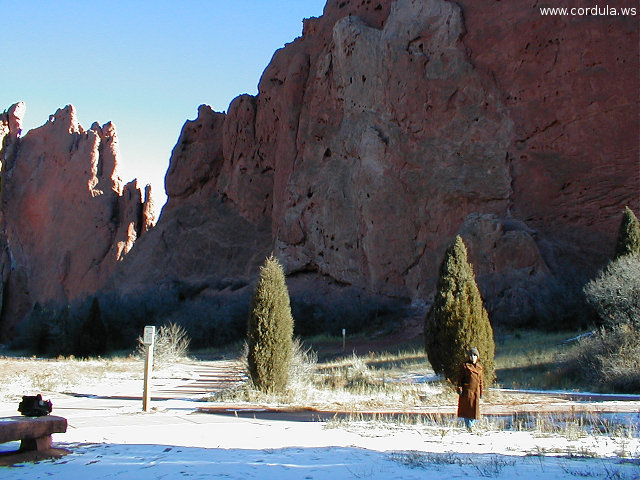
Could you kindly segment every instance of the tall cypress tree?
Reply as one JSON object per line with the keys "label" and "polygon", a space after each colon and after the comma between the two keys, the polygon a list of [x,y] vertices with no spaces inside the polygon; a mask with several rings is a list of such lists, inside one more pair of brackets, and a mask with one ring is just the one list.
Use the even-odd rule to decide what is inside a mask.
{"label": "tall cypress tree", "polygon": [[627,206],[624,211],[619,229],[616,247],[615,258],[631,254],[640,255],[640,223],[632,210]]}
{"label": "tall cypress tree", "polygon": [[261,268],[260,277],[252,298],[248,326],[248,364],[250,377],[257,389],[266,392],[281,392],[285,390],[289,380],[289,371],[292,355],[292,342],[294,321],[291,312],[289,295],[282,266],[272,254]]}
{"label": "tall cypress tree", "polygon": [[467,259],[467,250],[461,237],[457,236],[453,243],[447,249],[439,271],[439,275],[434,302],[425,318],[424,331],[425,347],[428,358],[436,373],[442,374],[453,383],[457,382],[460,366],[466,359],[469,348],[476,347],[480,353],[480,362],[484,368],[486,385],[492,383],[495,378],[495,348],[492,328],[478,288],[472,268]]}

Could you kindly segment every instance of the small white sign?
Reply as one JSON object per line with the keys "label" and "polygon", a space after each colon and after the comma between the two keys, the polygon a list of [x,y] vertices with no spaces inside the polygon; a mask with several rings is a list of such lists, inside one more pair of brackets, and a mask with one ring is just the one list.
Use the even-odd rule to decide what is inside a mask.
{"label": "small white sign", "polygon": [[143,340],[143,344],[146,345],[153,345],[154,343],[155,330],[155,326],[145,326],[144,331]]}

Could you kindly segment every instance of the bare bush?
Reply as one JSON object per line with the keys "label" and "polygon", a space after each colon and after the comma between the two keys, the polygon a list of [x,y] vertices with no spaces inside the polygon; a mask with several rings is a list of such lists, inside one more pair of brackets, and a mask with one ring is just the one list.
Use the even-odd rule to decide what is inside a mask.
{"label": "bare bush", "polygon": [[614,260],[593,280],[585,286],[584,291],[587,302],[593,307],[600,318],[603,326],[610,328],[620,325],[632,325],[636,330],[640,329],[640,255],[625,255]]}
{"label": "bare bush", "polygon": [[347,367],[345,373],[344,371],[346,382],[346,388],[352,390],[371,385],[373,383],[377,383],[374,379],[374,372],[369,367],[363,357],[358,356],[353,352],[350,363]]}
{"label": "bare bush", "polygon": [[[189,347],[191,340],[188,336],[186,330],[179,325],[171,322],[159,327],[156,331],[154,339],[154,363],[172,363],[187,357]],[[141,336],[138,340],[138,354],[143,355],[145,347]]]}
{"label": "bare bush", "polygon": [[315,375],[317,366],[317,354],[309,347],[305,347],[299,338],[294,338],[293,343],[293,348],[292,357],[289,369],[290,379],[290,388],[296,390],[312,384],[314,375]]}
{"label": "bare bush", "polygon": [[640,392],[640,331],[628,325],[623,325],[610,330],[600,330],[590,337],[581,339],[577,348],[566,358],[567,372],[580,377],[586,380],[603,391],[635,393]]}

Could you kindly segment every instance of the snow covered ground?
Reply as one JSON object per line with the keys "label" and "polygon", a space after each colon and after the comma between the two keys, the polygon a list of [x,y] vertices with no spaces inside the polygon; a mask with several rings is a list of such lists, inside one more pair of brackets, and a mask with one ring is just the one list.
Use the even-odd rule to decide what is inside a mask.
{"label": "snow covered ground", "polygon": [[[141,381],[116,372],[97,381],[70,387],[73,394],[53,393],[45,397],[53,400],[54,414],[68,418],[69,428],[65,434],[54,434],[54,446],[72,452],[61,458],[0,468],[0,480],[65,479],[125,479],[148,480],[184,478],[259,479],[454,479],[458,478],[585,479],[601,478],[615,480],[640,479],[640,401],[611,401],[592,404],[572,402],[588,412],[618,412],[610,415],[596,413],[596,418],[602,418],[603,434],[587,435],[588,429],[563,427],[555,434],[528,422],[521,432],[496,421],[482,421],[476,433],[470,433],[452,422],[410,424],[401,422],[372,420],[352,421],[293,421],[284,414],[280,417],[219,415],[198,412],[206,403],[196,401],[201,395],[191,379],[199,377],[211,389],[215,375],[201,364],[187,366],[155,381],[153,412],[141,413]],[[0,417],[16,415],[17,401],[5,392],[0,392]],[[534,412],[557,407],[555,403],[538,404],[525,401]],[[0,444],[0,452],[17,450],[19,443]],[[19,384],[15,391],[30,391],[31,387]],[[564,403],[565,411],[571,411],[571,405]],[[22,372],[16,381],[26,377]]]}
{"label": "snow covered ground", "polygon": [[[147,414],[140,412],[140,400],[125,397],[109,398],[60,397],[55,399],[56,413],[69,419],[68,433],[54,435],[55,447],[68,449],[73,453],[58,459],[0,468],[0,479],[125,479],[148,480],[181,478],[268,479],[447,479],[480,477],[500,479],[515,478],[589,478],[640,479],[640,441],[637,430],[630,436],[614,432],[598,436],[545,434],[533,431],[493,431],[480,428],[478,433],[470,433],[454,425],[409,425],[370,421],[348,422],[295,422],[199,413],[195,410],[202,403],[183,400],[170,400],[154,403],[156,410]],[[625,417],[633,431],[639,424],[638,412]],[[13,415],[14,405],[0,404],[0,415]],[[0,450],[17,449],[16,443],[1,445]]]}
{"label": "snow covered ground", "polygon": [[237,479],[328,479],[397,479],[406,480],[430,478],[445,479],[484,477],[500,479],[513,478],[549,479],[570,478],[637,478],[638,471],[628,464],[606,460],[589,461],[565,459],[529,457],[517,459],[496,455],[453,455],[416,457],[412,454],[397,454],[350,447],[289,448],[272,450],[214,449],[171,447],[156,445],[104,445],[81,447],[75,454],[60,461],[0,470],[2,478],[13,479],[113,479],[146,480],[183,478],[206,479],[214,478]]}

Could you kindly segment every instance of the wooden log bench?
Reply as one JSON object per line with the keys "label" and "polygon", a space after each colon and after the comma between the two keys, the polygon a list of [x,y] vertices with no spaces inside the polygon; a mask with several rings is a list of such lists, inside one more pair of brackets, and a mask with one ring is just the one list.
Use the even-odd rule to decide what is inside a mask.
{"label": "wooden log bench", "polygon": [[21,416],[0,418],[0,443],[19,441],[21,442],[20,451],[42,451],[50,449],[52,445],[52,433],[64,433],[67,429],[67,420],[61,417],[48,415],[40,417],[29,417]]}

